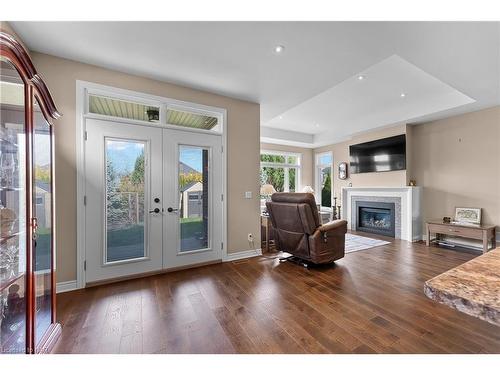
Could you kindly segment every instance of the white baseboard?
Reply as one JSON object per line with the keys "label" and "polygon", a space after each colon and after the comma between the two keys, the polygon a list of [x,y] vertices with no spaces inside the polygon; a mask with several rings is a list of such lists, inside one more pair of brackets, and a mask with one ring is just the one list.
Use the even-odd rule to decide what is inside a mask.
{"label": "white baseboard", "polygon": [[56,293],[62,293],[78,289],[76,280],[69,280],[71,281],[66,281],[57,283],[56,288]]}
{"label": "white baseboard", "polygon": [[259,247],[259,249],[255,249],[228,254],[223,258],[223,262],[227,262],[232,261],[249,258],[262,255],[262,251]]}

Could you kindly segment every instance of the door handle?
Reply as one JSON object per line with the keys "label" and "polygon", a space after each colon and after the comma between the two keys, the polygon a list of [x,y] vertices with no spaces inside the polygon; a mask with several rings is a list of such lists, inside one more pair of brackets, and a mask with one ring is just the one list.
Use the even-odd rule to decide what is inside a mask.
{"label": "door handle", "polygon": [[153,209],[155,210],[150,210],[149,213],[159,213],[160,211],[160,209],[158,208]]}
{"label": "door handle", "polygon": [[173,209],[175,208],[169,207],[167,209],[168,212],[175,212],[180,210],[177,208]]}

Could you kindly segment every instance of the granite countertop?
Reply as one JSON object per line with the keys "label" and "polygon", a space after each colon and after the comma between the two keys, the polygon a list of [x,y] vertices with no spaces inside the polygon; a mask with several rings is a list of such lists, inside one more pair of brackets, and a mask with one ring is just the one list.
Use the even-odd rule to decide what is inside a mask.
{"label": "granite countertop", "polygon": [[500,248],[491,251],[431,279],[425,282],[424,291],[427,296],[432,299],[456,309],[462,312],[484,320],[496,325],[500,326]]}

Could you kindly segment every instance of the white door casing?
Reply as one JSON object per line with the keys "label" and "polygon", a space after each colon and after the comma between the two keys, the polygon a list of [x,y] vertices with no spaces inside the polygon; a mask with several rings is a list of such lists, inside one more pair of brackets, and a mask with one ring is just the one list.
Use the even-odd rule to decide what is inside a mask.
{"label": "white door casing", "polygon": [[[85,287],[87,283],[92,281],[87,272],[89,265],[86,258],[90,246],[87,245],[87,225],[92,226],[92,218],[87,209],[86,202],[91,203],[92,190],[87,191],[88,180],[93,178],[86,175],[86,161],[89,156],[86,149],[87,139],[93,137],[88,131],[88,122],[96,120],[113,123],[119,125],[120,129],[125,125],[130,125],[145,130],[150,128],[179,130],[188,133],[202,135],[219,135],[221,145],[226,149],[227,143],[227,111],[223,108],[203,105],[198,103],[183,101],[167,97],[163,97],[85,81],[76,80],[76,145],[77,187],[77,271],[75,285],[77,289]],[[122,118],[90,113],[89,108],[89,95],[96,95],[161,107],[159,122],[154,124]],[[168,122],[167,117],[167,108],[177,109],[210,114],[221,119],[218,128],[210,131],[193,128],[181,128]],[[224,260],[229,259],[227,255],[227,201],[226,197],[227,181],[226,169],[227,165],[227,155],[224,151],[222,155],[222,176],[221,181],[224,198],[222,205],[222,218],[215,223],[221,227],[220,239],[224,246],[219,256]],[[211,237],[215,242],[215,237],[212,233]],[[162,241],[165,234],[162,232]],[[162,267],[165,265],[162,258]],[[94,237],[98,235],[94,232]],[[162,254],[166,251],[162,249]],[[187,259],[186,255],[182,255]]]}

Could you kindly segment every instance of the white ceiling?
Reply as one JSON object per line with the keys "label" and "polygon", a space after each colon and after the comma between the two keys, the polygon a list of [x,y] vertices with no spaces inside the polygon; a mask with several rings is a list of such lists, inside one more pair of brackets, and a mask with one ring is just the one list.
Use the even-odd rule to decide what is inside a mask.
{"label": "white ceiling", "polygon": [[[496,22],[63,22],[10,22],[14,29],[32,50],[156,79],[261,103],[262,140],[313,147],[347,138],[353,134],[400,122],[414,123],[448,116],[500,104],[500,23]],[[277,44],[285,45],[285,51],[279,56],[272,51]],[[357,81],[358,74],[367,75],[365,80]],[[399,96],[402,91],[408,95],[403,99]]]}
{"label": "white ceiling", "polygon": [[361,133],[372,129],[377,126],[404,122],[411,119],[465,105],[475,101],[404,60],[397,55],[393,55],[329,89],[298,105],[269,121],[266,126],[284,130],[291,129],[301,132],[314,134],[312,142],[316,147],[345,140],[355,133]]}

